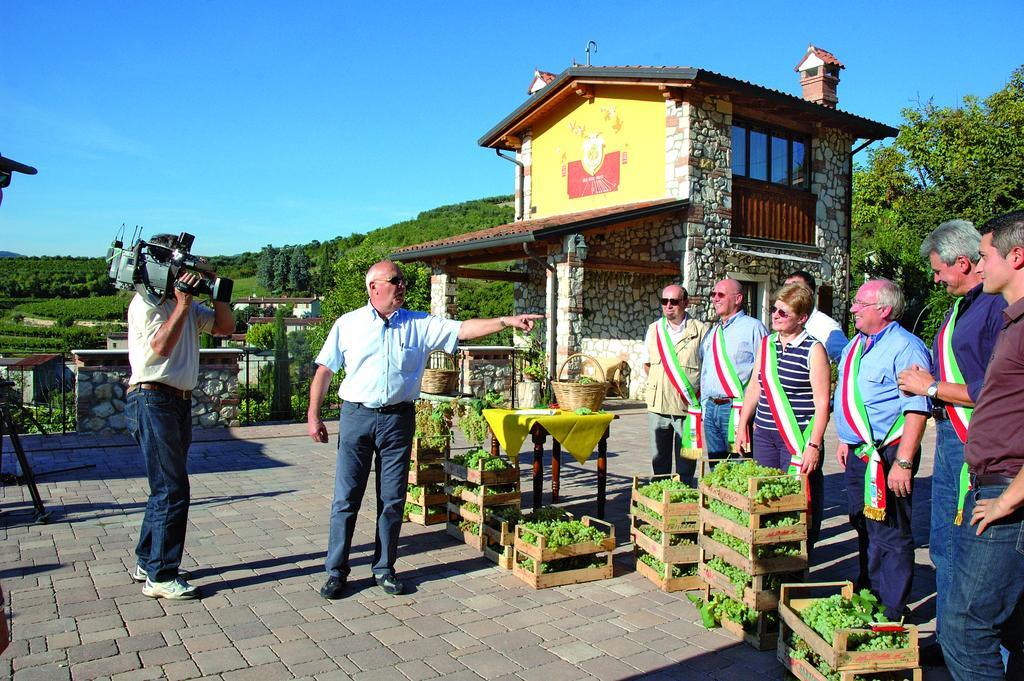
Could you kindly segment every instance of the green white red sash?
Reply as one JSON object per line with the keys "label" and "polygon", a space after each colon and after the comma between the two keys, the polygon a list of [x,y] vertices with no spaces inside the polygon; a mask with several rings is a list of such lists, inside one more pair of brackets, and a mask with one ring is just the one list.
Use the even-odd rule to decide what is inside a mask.
{"label": "green white red sash", "polygon": [[670,334],[667,318],[663,317],[657,325],[655,336],[663,370],[670,383],[687,405],[687,413],[684,419],[680,455],[688,459],[698,459],[703,446],[701,433],[702,423],[700,407],[694,387],[685,374]]}
{"label": "green white red sash", "polygon": [[802,459],[813,426],[813,417],[804,429],[800,428],[793,410],[780,379],[778,368],[778,355],[776,348],[777,332],[762,338],[760,376],[763,390],[777,428],[791,455],[791,459],[787,473],[793,475],[801,473]]}
{"label": "green white red sash", "polygon": [[883,465],[880,450],[898,442],[902,435],[906,417],[901,413],[880,443],[875,444],[864,400],[857,382],[863,352],[864,336],[858,333],[840,371],[842,386],[840,393],[842,410],[847,423],[863,444],[855,448],[854,453],[867,464],[864,495],[865,516],[878,521],[884,520],[886,507],[886,485]]}
{"label": "green white red sash", "polygon": [[676,351],[675,344],[671,338],[667,318],[663,317],[656,327],[656,340],[662,366],[670,383],[687,405],[697,404],[696,393],[693,386],[686,376]]}
{"label": "green white red sash", "polygon": [[736,430],[742,405],[745,386],[740,379],[728,354],[725,342],[723,325],[719,324],[713,332],[711,345],[713,362],[716,373],[727,397],[731,398],[732,402],[728,427],[728,442],[731,447],[735,442]]}
{"label": "green white red sash", "polygon": [[[940,329],[937,343],[938,355],[938,380],[951,383],[966,384],[953,350],[952,339],[960,304],[964,298],[957,298],[954,303],[951,314]],[[970,419],[973,413],[973,408],[947,403],[945,409],[958,438],[962,443],[966,444]],[[961,525],[965,498],[971,486],[967,464],[965,462],[961,468],[958,493],[958,504],[956,516],[954,521],[956,525]]]}

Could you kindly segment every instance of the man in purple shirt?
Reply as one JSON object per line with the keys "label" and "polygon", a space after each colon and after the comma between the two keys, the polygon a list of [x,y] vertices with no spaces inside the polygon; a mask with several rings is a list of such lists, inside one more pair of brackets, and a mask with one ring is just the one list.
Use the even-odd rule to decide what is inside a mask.
{"label": "man in purple shirt", "polygon": [[[1024,679],[1021,602],[1024,597],[1024,474],[1020,474],[1024,464],[1024,210],[994,218],[983,226],[978,267],[986,293],[1001,293],[1008,305],[1003,312],[1003,322],[971,420],[965,459],[971,475],[971,491],[967,494],[963,511],[964,522],[960,525],[950,591],[943,609],[943,631],[940,640],[948,668],[956,681],[983,679]],[[1001,643],[1010,652],[1005,670],[1000,653]]]}
{"label": "man in purple shirt", "polygon": [[[972,412],[981,390],[986,368],[1003,322],[1001,312],[1007,305],[1002,295],[983,293],[981,276],[977,268],[981,236],[970,221],[952,220],[941,224],[924,239],[920,249],[921,257],[929,261],[936,283],[941,283],[956,300],[947,314],[933,343],[931,370],[916,366],[899,373],[900,389],[911,394],[930,397],[933,401],[932,415],[936,423],[936,446],[932,477],[929,551],[936,575],[936,638],[941,638],[942,612],[945,599],[951,587],[951,569],[955,559],[955,522],[958,508],[964,445]],[[924,665],[941,662],[941,648],[933,644],[922,648],[921,657]]]}

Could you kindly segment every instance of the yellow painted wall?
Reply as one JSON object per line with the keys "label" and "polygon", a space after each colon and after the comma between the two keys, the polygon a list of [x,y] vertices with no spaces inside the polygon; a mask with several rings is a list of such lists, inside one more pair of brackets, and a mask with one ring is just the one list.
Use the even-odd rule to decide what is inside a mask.
{"label": "yellow painted wall", "polygon": [[[536,209],[530,217],[542,217],[661,198],[665,196],[665,100],[657,89],[644,87],[594,86],[595,97],[589,101],[581,97],[568,100],[550,112],[543,122],[533,126],[532,161],[532,204]],[[608,162],[609,155],[619,151],[619,182],[616,190],[571,198],[568,194],[569,163],[584,161],[584,144],[589,142],[592,162],[597,155],[592,148],[603,142],[604,161]],[[606,166],[595,171],[598,176],[608,170]]]}

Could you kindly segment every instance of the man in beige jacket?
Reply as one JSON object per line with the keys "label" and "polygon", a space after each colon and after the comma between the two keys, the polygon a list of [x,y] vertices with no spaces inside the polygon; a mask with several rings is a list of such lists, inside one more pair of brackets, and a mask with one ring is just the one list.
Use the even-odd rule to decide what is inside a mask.
{"label": "man in beige jacket", "polygon": [[700,382],[700,347],[708,328],[706,324],[687,315],[688,295],[685,289],[677,285],[670,285],[662,291],[660,300],[663,316],[648,327],[644,342],[645,370],[647,377],[645,392],[647,406],[653,474],[671,474],[675,458],[676,471],[684,482],[693,483],[696,460],[681,455],[681,440],[688,440],[684,449],[695,450],[694,441],[701,429],[695,412],[688,417],[688,408],[692,403],[694,410],[699,410],[700,404],[697,394]]}

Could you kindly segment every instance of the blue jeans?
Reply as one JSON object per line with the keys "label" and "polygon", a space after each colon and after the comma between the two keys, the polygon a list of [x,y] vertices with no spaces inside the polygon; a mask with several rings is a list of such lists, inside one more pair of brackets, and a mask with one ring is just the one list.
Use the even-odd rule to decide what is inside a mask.
{"label": "blue jeans", "polygon": [[[789,467],[792,457],[779,431],[755,427],[752,438],[752,454],[755,461],[761,465],[787,471]],[[813,546],[820,534],[823,508],[824,485],[822,467],[820,466],[808,476],[810,495],[808,526],[808,544],[809,564]]]}
{"label": "blue jeans", "polygon": [[685,416],[667,415],[648,412],[648,424],[650,447],[652,455],[652,469],[654,475],[667,475],[673,472],[673,458],[675,462],[675,469],[682,482],[693,487],[697,461],[680,457],[681,441]]}
{"label": "blue jeans", "polygon": [[[965,501],[964,522],[957,529],[957,561],[952,565],[951,588],[945,600],[941,644],[949,671],[957,681],[972,681],[985,679],[1011,679],[1024,679],[1024,662],[1022,658],[1021,601],[1024,596],[1024,510],[1020,510],[986,528],[982,536],[976,534],[977,527],[970,524],[974,506],[978,499],[995,499],[1006,489],[1005,485],[982,487],[969,492]],[[1000,648],[1002,643],[1010,652],[1005,673]]]}
{"label": "blue jeans", "polygon": [[347,577],[350,570],[348,560],[357,517],[368,481],[371,463],[376,465],[377,520],[372,570],[375,577],[393,573],[405,502],[412,439],[415,431],[415,413],[411,402],[390,413],[381,413],[347,401],[341,407],[335,485],[325,569],[329,576]]}
{"label": "blue jeans", "polygon": [[136,549],[137,560],[154,583],[176,579],[183,552],[190,499],[190,490],[187,472],[187,456],[192,437],[190,401],[149,389],[139,389],[128,394],[125,413],[128,431],[139,445],[144,456],[150,491]]}
{"label": "blue jeans", "polygon": [[723,404],[715,404],[711,399],[706,399],[702,402],[704,438],[704,448],[709,460],[719,460],[728,458],[730,451],[728,434],[729,419],[732,407],[730,401]]}
{"label": "blue jeans", "polygon": [[932,479],[929,554],[935,569],[936,595],[936,637],[941,638],[942,614],[945,600],[952,586],[952,567],[955,562],[957,528],[954,524],[958,501],[960,473],[964,459],[964,448],[949,419],[936,421],[936,447]]}
{"label": "blue jeans", "polygon": [[[862,571],[865,557],[870,586],[885,607],[885,615],[894,621],[903,616],[911,590],[914,566],[914,544],[911,525],[913,496],[915,485],[912,484],[910,497],[898,497],[886,486],[886,516],[881,522],[863,516],[866,463],[853,454],[852,449],[846,464],[846,480],[851,521],[857,529]],[[883,468],[887,476],[895,460],[899,444],[884,447],[880,452],[884,463]],[[921,457],[915,455],[914,475]]]}

